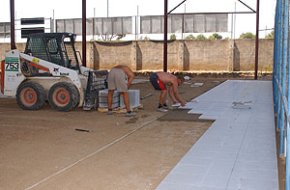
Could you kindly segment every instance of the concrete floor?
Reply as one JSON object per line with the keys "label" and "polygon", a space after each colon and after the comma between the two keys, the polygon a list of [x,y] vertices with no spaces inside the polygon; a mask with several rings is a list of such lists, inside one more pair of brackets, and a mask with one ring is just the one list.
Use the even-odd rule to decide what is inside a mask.
{"label": "concrete floor", "polygon": [[[200,122],[197,118],[188,120],[188,114],[184,112],[177,116],[177,112],[171,113],[165,118],[166,113],[156,111],[160,92],[154,90],[150,83],[146,82],[132,85],[133,89],[140,89],[140,98],[148,94],[153,95],[141,100],[143,107],[137,110],[137,116],[133,118],[124,117],[122,113],[111,115],[98,111],[84,111],[80,108],[70,112],[59,112],[51,109],[48,105],[37,111],[22,110],[16,103],[15,99],[2,97],[0,103],[0,190],[105,190],[148,190],[155,189],[175,165],[179,162],[182,157],[205,132],[212,122]],[[189,100],[202,94],[220,83],[217,79],[212,80],[195,78],[192,82],[203,82],[204,86],[197,88],[192,88],[190,84],[184,84],[178,88],[185,99]]]}

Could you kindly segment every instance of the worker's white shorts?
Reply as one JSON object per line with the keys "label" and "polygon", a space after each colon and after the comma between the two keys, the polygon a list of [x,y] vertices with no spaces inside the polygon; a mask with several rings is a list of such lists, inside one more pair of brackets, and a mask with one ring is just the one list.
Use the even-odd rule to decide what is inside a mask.
{"label": "worker's white shorts", "polygon": [[128,90],[128,81],[127,76],[123,70],[119,68],[114,68],[109,72],[107,81],[108,83],[108,89],[111,90],[116,90],[116,89],[120,92],[127,92]]}

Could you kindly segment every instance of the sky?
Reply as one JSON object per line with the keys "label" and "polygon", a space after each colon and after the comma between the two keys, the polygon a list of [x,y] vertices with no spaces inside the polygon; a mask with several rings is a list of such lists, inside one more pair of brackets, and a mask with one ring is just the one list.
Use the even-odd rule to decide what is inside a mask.
{"label": "sky", "polygon": [[[141,16],[146,15],[163,15],[164,9],[164,0],[87,0],[87,17],[106,17],[107,15],[111,17],[116,16],[134,16],[138,14]],[[15,0],[15,13],[16,19],[25,18],[40,17],[60,19],[67,18],[82,18],[82,0]],[[251,11],[237,0],[188,0],[172,13],[220,12]],[[256,18],[256,14],[238,14],[234,17],[229,17],[229,20],[233,19],[234,22],[229,21],[229,33],[237,38],[241,33],[250,32],[255,34],[256,26],[255,22]],[[274,26],[274,19],[276,3],[276,0],[260,0],[260,30],[262,30],[259,35],[261,37],[269,33]],[[10,22],[10,10],[9,6],[10,0],[1,0],[0,22]],[[168,0],[168,10],[172,9],[183,0]],[[256,0],[241,0],[246,4],[253,9],[256,10]],[[109,4],[108,10],[107,8],[107,4]]]}

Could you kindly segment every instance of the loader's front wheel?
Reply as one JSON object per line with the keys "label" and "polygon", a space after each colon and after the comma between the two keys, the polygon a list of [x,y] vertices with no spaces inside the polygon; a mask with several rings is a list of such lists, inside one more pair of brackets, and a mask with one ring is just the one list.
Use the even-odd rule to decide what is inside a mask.
{"label": "loader's front wheel", "polygon": [[28,110],[37,110],[42,108],[45,103],[45,91],[43,87],[39,84],[34,82],[25,82],[21,84],[20,84],[17,90],[16,97],[17,104],[23,109]]}
{"label": "loader's front wheel", "polygon": [[78,105],[80,96],[78,91],[76,87],[72,84],[67,82],[58,82],[51,87],[48,94],[48,100],[51,107],[56,110],[61,111],[69,111],[73,109]]}

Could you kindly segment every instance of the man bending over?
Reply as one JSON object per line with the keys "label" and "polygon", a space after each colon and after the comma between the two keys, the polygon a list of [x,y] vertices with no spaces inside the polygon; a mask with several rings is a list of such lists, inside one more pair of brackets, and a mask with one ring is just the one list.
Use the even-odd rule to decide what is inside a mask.
{"label": "man bending over", "polygon": [[126,116],[131,117],[129,116],[134,116],[137,114],[133,112],[132,113],[130,106],[128,91],[128,90],[131,85],[135,75],[134,74],[132,70],[127,66],[123,65],[117,65],[112,68],[108,75],[107,81],[108,83],[108,114],[112,114],[112,106],[114,90],[117,90],[123,96],[125,107],[127,111]]}
{"label": "man bending over", "polygon": [[150,75],[150,81],[154,88],[161,91],[159,99],[158,111],[160,111],[164,112],[168,111],[168,107],[166,103],[167,95],[169,92],[169,96],[172,101],[173,105],[177,105],[185,106],[186,102],[183,100],[179,94],[178,90],[178,86],[181,85],[184,79],[180,77],[180,78],[170,73],[164,72],[155,72]]}

